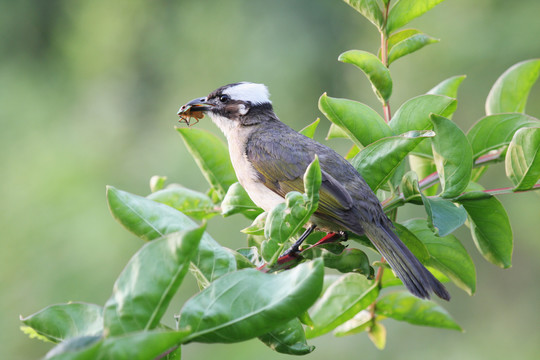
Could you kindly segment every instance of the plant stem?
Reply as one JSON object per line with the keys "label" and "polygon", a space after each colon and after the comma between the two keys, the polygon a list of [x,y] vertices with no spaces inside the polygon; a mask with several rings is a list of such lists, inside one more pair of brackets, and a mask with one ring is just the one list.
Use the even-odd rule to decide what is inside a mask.
{"label": "plant stem", "polygon": [[[388,38],[385,29],[380,31],[381,41],[381,60],[384,65],[388,68],[389,64],[388,63]],[[390,105],[388,101],[383,102],[383,110],[385,122],[388,123],[391,118],[391,114]],[[385,19],[387,19],[388,13],[388,6],[385,9]]]}
{"label": "plant stem", "polygon": [[[540,182],[531,188],[526,190],[521,190],[515,191],[513,187],[506,187],[502,188],[492,189],[483,190],[482,192],[492,195],[502,195],[506,194],[519,193],[531,191],[540,190]],[[403,194],[398,194],[394,196],[387,199],[382,202],[383,209],[387,212],[396,208],[404,203],[404,199]],[[420,189],[422,190],[432,185],[433,184],[426,180],[430,177],[434,174],[432,174],[419,182],[425,186],[420,185]],[[436,180],[438,177],[435,177]]]}
{"label": "plant stem", "polygon": [[[502,150],[495,153],[483,155],[476,159],[474,163],[474,167],[483,166],[490,162],[497,161],[500,157],[503,151]],[[418,182],[421,189],[425,189],[430,187],[437,182],[439,178],[439,174],[436,171]]]}
{"label": "plant stem", "polygon": [[[384,6],[384,27],[380,30],[381,42],[381,60],[385,67],[389,68],[388,55],[388,35],[386,29],[390,5],[390,0]],[[391,119],[391,111],[389,102],[388,100],[383,103],[383,109],[384,119],[386,123],[389,123]],[[384,271],[384,266],[379,266],[375,280],[375,282],[380,291],[382,286],[381,282]],[[369,305],[370,317],[372,321],[374,325],[375,323],[376,300],[373,303]],[[391,217],[394,222],[397,217],[397,206],[391,210]],[[387,262],[381,255],[381,263]],[[395,195],[390,198],[395,198]]]}
{"label": "plant stem", "polygon": [[540,190],[540,183],[536,184],[532,187],[532,188],[524,190],[513,190],[513,187],[509,187],[494,189],[485,190],[482,192],[488,193],[492,195],[498,195],[516,193],[531,191],[536,190]]}
{"label": "plant stem", "polygon": [[391,118],[391,111],[389,102],[386,102],[383,106],[384,118],[386,123],[390,123],[389,122]]}
{"label": "plant stem", "polygon": [[[384,266],[379,266],[376,276],[375,281],[379,290],[382,288],[382,282],[381,282],[384,270]],[[369,305],[370,318],[374,321],[376,314],[375,315],[376,308],[376,301],[375,301]],[[382,256],[381,261],[382,263],[386,262],[386,261]]]}

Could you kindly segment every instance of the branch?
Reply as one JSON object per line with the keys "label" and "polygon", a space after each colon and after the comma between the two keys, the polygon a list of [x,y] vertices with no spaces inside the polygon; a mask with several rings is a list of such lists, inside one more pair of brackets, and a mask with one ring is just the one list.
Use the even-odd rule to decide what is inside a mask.
{"label": "branch", "polygon": [[536,190],[540,190],[540,183],[536,183],[532,188],[524,190],[513,190],[514,188],[513,187],[509,187],[494,189],[485,190],[482,192],[488,193],[492,195],[498,195],[514,193],[518,193]]}
{"label": "branch", "polygon": [[[501,150],[494,153],[491,153],[481,156],[475,160],[473,167],[484,166],[488,163],[493,162],[499,160],[504,150]],[[437,183],[439,176],[437,172],[434,172],[423,179],[419,181],[419,185],[420,189],[425,189],[430,187]]]}

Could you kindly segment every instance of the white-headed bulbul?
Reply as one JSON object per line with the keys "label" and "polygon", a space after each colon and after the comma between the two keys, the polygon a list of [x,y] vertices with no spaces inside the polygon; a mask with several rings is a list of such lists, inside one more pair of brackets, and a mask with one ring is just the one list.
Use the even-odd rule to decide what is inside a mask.
{"label": "white-headed bulbul", "polygon": [[318,156],[322,174],[318,209],[310,219],[309,228],[329,232],[350,231],[359,235],[366,235],[412,294],[422,298],[429,298],[431,292],[448,301],[451,297],[445,288],[418,260],[395,234],[393,224],[384,212],[378,199],[362,177],[350,163],[333,150],[295,131],[280,121],[274,112],[266,85],[241,82],[223,86],[210,93],[207,97],[195,99],[180,108],[179,116],[188,112],[208,115],[226,136],[232,163],[239,181],[256,205],[267,211],[283,201],[289,191],[303,192],[303,176],[309,164]]}

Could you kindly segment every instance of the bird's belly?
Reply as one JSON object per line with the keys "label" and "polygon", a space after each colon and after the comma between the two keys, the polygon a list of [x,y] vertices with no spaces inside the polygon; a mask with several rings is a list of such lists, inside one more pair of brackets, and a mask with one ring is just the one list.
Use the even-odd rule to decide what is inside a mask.
{"label": "bird's belly", "polygon": [[285,199],[268,188],[259,180],[257,172],[249,162],[243,152],[237,150],[244,147],[242,146],[237,146],[233,147],[229,146],[231,161],[239,182],[246,191],[253,202],[259,207],[266,211],[269,211],[278,204],[285,202]]}
{"label": "bird's belly", "polygon": [[257,181],[255,181],[251,180],[245,181],[239,181],[244,188],[254,203],[259,207],[266,211],[269,211],[277,205],[286,201],[280,196],[269,189],[262,183]]}

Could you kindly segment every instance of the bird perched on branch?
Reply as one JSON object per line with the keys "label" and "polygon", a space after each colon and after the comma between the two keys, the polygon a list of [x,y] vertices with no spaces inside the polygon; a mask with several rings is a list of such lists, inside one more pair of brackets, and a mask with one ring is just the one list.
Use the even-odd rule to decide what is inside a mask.
{"label": "bird perched on branch", "polygon": [[318,209],[310,219],[307,230],[301,238],[305,238],[315,229],[327,232],[349,231],[359,235],[366,235],[411,293],[421,298],[430,298],[431,292],[448,301],[451,297],[445,288],[418,260],[395,234],[393,224],[384,212],[378,199],[362,177],[350,163],[332,149],[298,133],[280,121],[274,112],[266,85],[242,82],[220,87],[205,97],[195,99],[181,107],[178,114],[185,120],[188,115],[198,119],[207,114],[226,136],[232,163],[239,181],[256,205],[267,211],[283,201],[289,191],[303,192],[303,175],[315,156],[319,158],[322,176]]}

